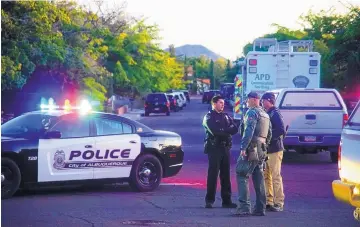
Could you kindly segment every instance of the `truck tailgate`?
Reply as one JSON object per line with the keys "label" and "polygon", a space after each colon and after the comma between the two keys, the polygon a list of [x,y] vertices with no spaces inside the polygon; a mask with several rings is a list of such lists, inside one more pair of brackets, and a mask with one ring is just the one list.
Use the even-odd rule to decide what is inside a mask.
{"label": "truck tailgate", "polygon": [[319,110],[315,111],[293,110],[282,110],[281,113],[283,116],[285,128],[288,126],[288,133],[302,133],[300,132],[307,133],[311,132],[318,133],[335,133],[340,134],[342,129],[343,119],[343,110]]}

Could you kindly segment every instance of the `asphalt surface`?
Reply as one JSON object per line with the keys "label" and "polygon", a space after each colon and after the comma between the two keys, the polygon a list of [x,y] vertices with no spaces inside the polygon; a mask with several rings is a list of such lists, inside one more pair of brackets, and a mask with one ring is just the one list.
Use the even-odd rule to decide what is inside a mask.
{"label": "asphalt surface", "polygon": [[[185,154],[184,166],[180,173],[175,177],[163,179],[162,184],[156,191],[149,193],[139,193],[131,192],[127,185],[121,185],[85,188],[51,189],[22,192],[10,199],[1,201],[1,223],[3,227],[30,226],[48,227],[63,226],[94,226],[98,227],[105,226],[214,226],[332,226],[360,226],[352,217],[353,208],[334,199],[331,187],[331,182],[338,178],[337,165],[330,162],[330,158],[328,153],[309,155],[302,155],[294,153],[285,153],[282,171],[285,195],[285,211],[277,213],[270,212],[264,217],[250,217],[242,218],[229,216],[233,210],[221,208],[220,194],[218,193],[214,209],[203,209],[206,184],[207,162],[207,157],[203,152],[204,130],[201,126],[202,119],[207,110],[208,105],[201,104],[201,100],[192,98],[192,102],[183,110],[170,116],[160,115],[151,115],[147,117],[142,117],[140,121],[155,129],[174,131],[179,133],[182,137]],[[237,189],[234,168],[235,161],[239,153],[239,146],[240,136],[233,137],[234,145],[232,151],[232,179],[233,201],[236,202]],[[252,201],[254,201],[254,192],[251,185]]]}

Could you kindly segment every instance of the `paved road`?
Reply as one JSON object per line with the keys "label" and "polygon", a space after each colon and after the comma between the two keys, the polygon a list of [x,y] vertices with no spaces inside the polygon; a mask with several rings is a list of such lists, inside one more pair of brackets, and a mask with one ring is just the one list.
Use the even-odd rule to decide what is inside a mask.
{"label": "paved road", "polygon": [[[285,211],[280,213],[269,213],[264,217],[233,218],[229,216],[231,210],[220,208],[221,202],[219,198],[215,205],[219,207],[211,210],[203,208],[204,203],[206,168],[207,170],[207,158],[203,153],[203,142],[204,132],[201,126],[202,117],[207,111],[207,105],[200,104],[200,100],[193,100],[191,104],[182,111],[168,116],[157,115],[141,118],[142,122],[156,129],[175,131],[182,136],[185,153],[184,166],[180,174],[173,178],[165,179],[157,191],[149,193],[135,193],[130,191],[126,185],[108,186],[93,188],[81,188],[61,190],[43,190],[21,193],[11,199],[2,201],[2,225],[6,227],[27,226],[74,226],[78,227],[87,226],[115,226],[217,226],[238,226],[242,225],[255,226],[358,226],[352,216],[352,208],[335,200],[332,195],[331,186],[332,180],[337,178],[337,165],[329,162],[329,154],[301,155],[294,153],[285,154],[283,166],[283,175],[286,200]],[[234,164],[239,151],[238,141],[240,140],[239,136],[234,136],[234,147],[232,151],[232,159]],[[236,194],[235,175],[232,173],[233,192],[233,198],[236,202]],[[254,200],[254,193],[252,189],[252,197]]]}

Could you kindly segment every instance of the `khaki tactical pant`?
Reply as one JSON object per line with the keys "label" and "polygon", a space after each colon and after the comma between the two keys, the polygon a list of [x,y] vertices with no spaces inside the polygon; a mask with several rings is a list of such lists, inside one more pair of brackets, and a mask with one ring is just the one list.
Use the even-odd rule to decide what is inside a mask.
{"label": "khaki tactical pant", "polygon": [[283,190],[283,183],[281,173],[281,168],[283,156],[283,151],[278,151],[280,152],[272,153],[268,153],[269,160],[267,161],[265,170],[264,175],[266,187],[266,204],[269,205],[273,206],[274,205],[278,205],[283,206],[284,204],[284,198],[285,198]]}

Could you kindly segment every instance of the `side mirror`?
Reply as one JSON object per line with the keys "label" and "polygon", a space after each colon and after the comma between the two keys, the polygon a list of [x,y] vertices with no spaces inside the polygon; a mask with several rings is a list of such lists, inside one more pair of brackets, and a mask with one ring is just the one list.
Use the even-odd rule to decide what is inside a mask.
{"label": "side mirror", "polygon": [[57,139],[61,138],[61,132],[59,131],[49,131],[45,133],[45,138],[48,139]]}

